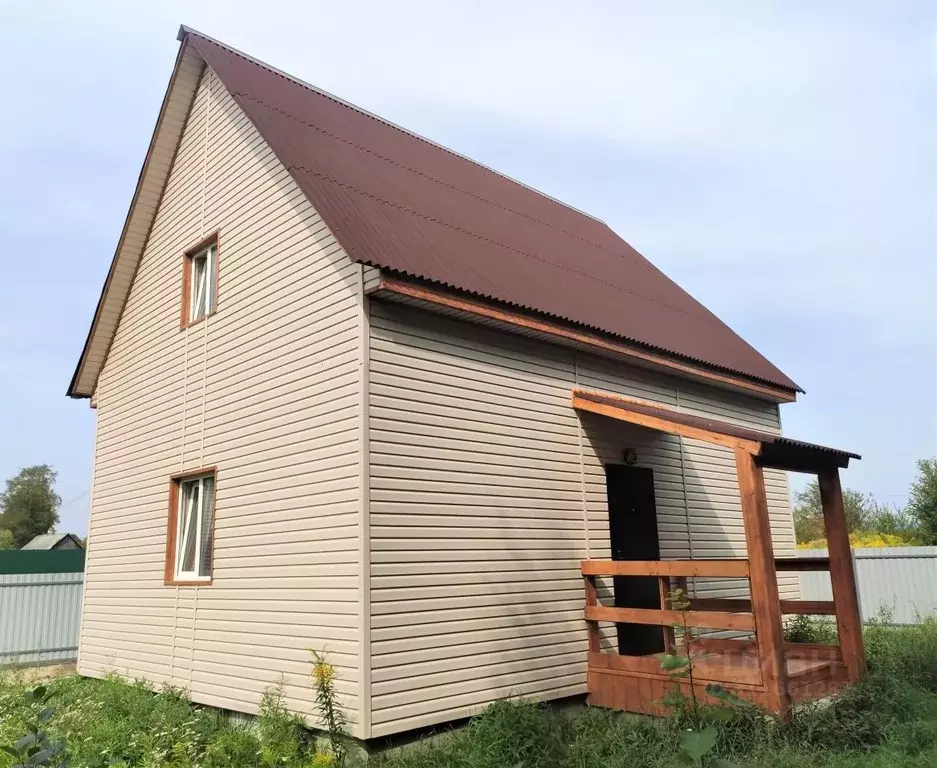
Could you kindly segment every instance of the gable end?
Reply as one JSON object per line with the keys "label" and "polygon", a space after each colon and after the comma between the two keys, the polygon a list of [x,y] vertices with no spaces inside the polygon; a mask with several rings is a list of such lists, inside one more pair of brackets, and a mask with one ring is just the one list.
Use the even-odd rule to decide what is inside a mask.
{"label": "gable end", "polygon": [[140,174],[114,257],[109,270],[82,353],[67,392],[68,396],[76,398],[90,398],[94,393],[98,378],[104,364],[162,197],[195,93],[205,65],[204,61],[191,46],[183,44],[180,48],[172,75]]}

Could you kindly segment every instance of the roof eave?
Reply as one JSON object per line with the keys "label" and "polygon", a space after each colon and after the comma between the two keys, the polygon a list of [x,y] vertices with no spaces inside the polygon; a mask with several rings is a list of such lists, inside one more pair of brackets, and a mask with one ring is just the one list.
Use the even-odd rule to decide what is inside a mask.
{"label": "roof eave", "polygon": [[740,373],[705,365],[571,322],[562,322],[546,314],[481,299],[470,292],[447,288],[443,289],[433,284],[378,269],[379,274],[367,292],[372,296],[409,303],[469,319],[475,318],[489,325],[494,324],[504,329],[550,337],[553,342],[585,348],[593,353],[628,360],[639,365],[753,395],[779,403],[794,402],[801,388],[788,388],[776,383],[758,380]]}

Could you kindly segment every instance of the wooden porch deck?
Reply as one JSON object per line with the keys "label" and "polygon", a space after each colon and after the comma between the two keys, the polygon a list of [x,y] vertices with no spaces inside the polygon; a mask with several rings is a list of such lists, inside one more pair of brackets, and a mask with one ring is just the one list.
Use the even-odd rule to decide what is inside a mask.
{"label": "wooden porch deck", "polygon": [[[677,686],[688,696],[690,684],[686,678],[676,679],[662,671],[659,660],[654,656],[632,657],[600,652],[588,654],[589,704],[597,706],[655,715],[666,714],[660,701]],[[704,692],[707,685],[715,682],[740,697],[769,711],[774,708],[774,697],[762,681],[760,660],[755,649],[747,650],[718,650],[708,651],[694,658],[694,684],[703,701],[711,698]],[[836,646],[827,646],[819,653],[829,653],[831,658],[806,658],[804,650],[793,648],[785,651],[786,693],[792,705],[829,696],[839,690],[849,681]]]}

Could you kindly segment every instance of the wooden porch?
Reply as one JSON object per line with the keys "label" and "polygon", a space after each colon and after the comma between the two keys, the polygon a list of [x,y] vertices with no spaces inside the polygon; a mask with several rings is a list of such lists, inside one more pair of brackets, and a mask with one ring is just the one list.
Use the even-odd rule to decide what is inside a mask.
{"label": "wooden porch", "polygon": [[[746,639],[731,639],[701,636],[691,641],[694,686],[698,695],[707,700],[706,686],[714,683],[785,719],[796,704],[826,696],[863,677],[866,669],[858,600],[838,472],[855,454],[799,442],[618,397],[576,390],[573,395],[573,407],[661,431],[722,445],[734,451],[739,484],[747,557],[743,559],[641,561],[586,560],[580,565],[585,584],[585,614],[589,634],[588,682],[589,704],[655,715],[661,712],[661,701],[676,685],[689,693],[690,681],[685,677],[674,677],[663,670],[656,655],[641,656],[625,655],[601,647],[600,623],[660,625],[668,653],[678,644],[671,626],[685,622],[694,629],[737,633]],[[763,472],[766,466],[818,475],[830,558],[784,559],[774,557]],[[659,579],[660,609],[615,607],[600,604],[597,577],[641,576]],[[687,591],[688,580],[696,577],[746,579],[751,599],[691,598],[687,611],[672,610],[667,597],[675,587]],[[832,579],[833,601],[780,600],[777,573],[806,570],[828,571]],[[836,645],[797,644],[784,642],[783,615],[834,615],[840,643]]]}

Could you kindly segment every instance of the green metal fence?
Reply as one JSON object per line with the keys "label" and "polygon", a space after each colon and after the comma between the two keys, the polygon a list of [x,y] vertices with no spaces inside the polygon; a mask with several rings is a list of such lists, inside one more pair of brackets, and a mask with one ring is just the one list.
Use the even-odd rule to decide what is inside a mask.
{"label": "green metal fence", "polygon": [[83,550],[10,550],[0,552],[0,665],[29,664],[71,660],[76,658],[79,627],[85,554]]}

